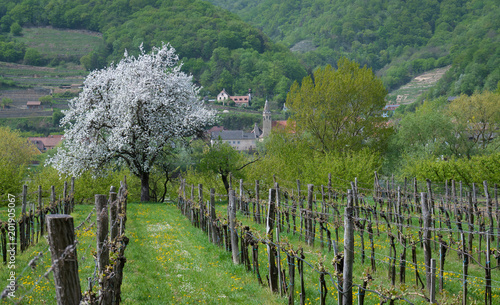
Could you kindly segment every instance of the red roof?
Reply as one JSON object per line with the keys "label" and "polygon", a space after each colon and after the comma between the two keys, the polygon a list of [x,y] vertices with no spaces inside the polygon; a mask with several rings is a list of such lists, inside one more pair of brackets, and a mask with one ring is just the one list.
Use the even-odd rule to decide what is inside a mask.
{"label": "red roof", "polygon": [[224,129],[224,127],[222,126],[215,126],[208,130],[209,133],[223,131]]}
{"label": "red roof", "polygon": [[[285,130],[289,125],[287,120],[279,120],[275,121],[272,121],[272,126],[273,130],[275,128]],[[295,123],[296,122],[292,121],[288,132],[294,134],[295,132]]]}
{"label": "red roof", "polygon": [[51,135],[47,137],[29,137],[28,140],[34,143],[37,147],[41,148],[39,144],[43,144],[43,148],[41,150],[51,149],[58,145],[62,140],[63,139],[63,135]]}
{"label": "red roof", "polygon": [[247,96],[230,96],[231,101],[232,100],[236,103],[248,103],[249,101],[249,97]]}

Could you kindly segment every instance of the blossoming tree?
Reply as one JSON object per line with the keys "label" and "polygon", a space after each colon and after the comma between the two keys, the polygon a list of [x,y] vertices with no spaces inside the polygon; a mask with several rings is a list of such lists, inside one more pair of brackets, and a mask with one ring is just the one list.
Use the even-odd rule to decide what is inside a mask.
{"label": "blossoming tree", "polygon": [[200,131],[215,119],[215,112],[206,108],[198,96],[199,89],[192,81],[192,77],[180,71],[180,65],[174,49],[169,44],[163,44],[161,48],[155,47],[148,55],[141,46],[139,56],[135,57],[125,53],[124,58],[117,64],[104,69],[91,72],[86,78],[82,92],[69,102],[69,110],[65,111],[61,124],[65,129],[64,144],[48,162],[60,172],[76,176],[87,170],[98,171],[103,165],[118,161],[126,164],[133,174],[141,179],[141,201],[149,201],[149,178],[152,168],[158,157],[167,146],[172,145],[174,139],[191,136]]}

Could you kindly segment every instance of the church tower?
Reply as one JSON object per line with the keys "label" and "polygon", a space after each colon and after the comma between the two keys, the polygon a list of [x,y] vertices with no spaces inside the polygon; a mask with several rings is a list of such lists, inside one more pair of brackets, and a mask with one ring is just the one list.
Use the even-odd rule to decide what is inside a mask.
{"label": "church tower", "polygon": [[263,113],[263,128],[262,137],[266,137],[270,135],[271,131],[272,124],[271,117],[271,113],[269,109],[269,105],[267,100],[266,100]]}

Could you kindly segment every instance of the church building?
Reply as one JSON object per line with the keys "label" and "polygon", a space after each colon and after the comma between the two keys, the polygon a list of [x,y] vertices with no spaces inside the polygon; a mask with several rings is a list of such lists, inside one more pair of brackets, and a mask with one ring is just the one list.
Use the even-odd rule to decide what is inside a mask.
{"label": "church building", "polygon": [[211,132],[211,145],[220,140],[232,146],[235,150],[242,151],[251,151],[256,149],[257,142],[268,136],[271,132],[272,125],[271,114],[268,101],[266,100],[263,113],[263,127],[261,130],[256,123],[253,129],[251,132],[246,132],[242,130],[220,130]]}

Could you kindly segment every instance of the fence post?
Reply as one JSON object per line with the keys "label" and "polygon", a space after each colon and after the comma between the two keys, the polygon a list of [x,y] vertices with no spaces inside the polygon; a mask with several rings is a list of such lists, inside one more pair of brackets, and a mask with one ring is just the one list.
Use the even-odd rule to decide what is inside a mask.
{"label": "fence post", "polygon": [[486,254],[485,275],[485,280],[486,278],[485,285],[485,304],[490,305],[492,304],[492,298],[491,277],[491,272],[490,251],[490,236],[489,232],[486,232]]}
{"label": "fence post", "polygon": [[215,226],[216,228],[215,222],[216,218],[215,205],[215,190],[216,189],[212,188],[210,190],[210,220],[211,236],[212,242],[216,244],[219,242],[216,237],[217,236],[216,233]]}
{"label": "fence post", "polygon": [[42,236],[43,236],[44,232],[45,221],[44,220],[45,218],[43,210],[42,191],[42,187],[40,184],[38,187],[38,205],[39,225],[37,229],[37,244],[38,242],[38,238]]}
{"label": "fence post", "polygon": [[244,215],[247,215],[246,212],[243,201],[243,179],[240,179],[239,182],[239,196],[238,207],[241,212],[243,212]]}
{"label": "fence post", "polygon": [[281,252],[280,245],[280,238],[281,218],[281,214],[279,209],[280,203],[279,197],[280,198],[279,186],[277,182],[275,182],[276,196],[276,210],[275,208],[276,213],[275,213],[277,221],[276,230],[276,240],[277,244],[276,249],[277,256],[276,259],[277,263],[278,281],[278,289],[281,296],[283,295],[282,287],[281,268],[281,259],[280,250]]}
{"label": "fence post", "polygon": [[27,190],[28,186],[27,185],[23,185],[22,198],[22,215],[24,215],[26,214],[27,198]]}
{"label": "fence post", "polygon": [[68,186],[67,181],[64,181],[63,186],[63,198],[64,200],[67,196],[67,190]]}
{"label": "fence post", "polygon": [[73,217],[69,215],[54,214],[47,216],[47,221],[48,239],[53,266],[54,280],[56,291],[57,305],[76,305],[80,303],[81,295],[80,281],[78,274],[78,264],[76,248],[74,244],[74,228]]}
{"label": "fence post", "polygon": [[97,194],[95,197],[96,217],[97,233],[96,231],[97,243],[96,247],[97,259],[97,268],[99,273],[103,273],[105,266],[109,264],[109,252],[106,241],[109,230],[108,227],[108,214],[106,196]]}
{"label": "fence post", "polygon": [[203,231],[206,231],[205,222],[206,222],[205,219],[206,218],[205,213],[206,212],[205,209],[203,198],[203,186],[202,184],[198,184],[198,195],[199,211],[199,215],[198,226],[202,228]]}
{"label": "fence post", "polygon": [[462,283],[463,287],[462,292],[462,305],[466,305],[467,303],[468,283],[467,284],[468,272],[468,264],[469,254],[467,253],[465,239],[463,231],[461,234],[462,250],[463,265],[462,276]]}
{"label": "fence post", "polygon": [[431,243],[430,239],[431,235],[430,233],[431,221],[431,215],[429,209],[429,202],[427,199],[427,195],[424,191],[421,194],[421,204],[423,217],[424,231],[423,239],[424,253],[424,261],[426,272],[426,280],[427,292],[430,293],[431,288],[431,270],[430,265],[432,256],[431,253]]}
{"label": "fence post", "polygon": [[113,186],[111,186],[109,195],[110,215],[109,220],[111,233],[110,236],[110,240],[113,241],[118,235],[119,230],[118,215],[119,211],[118,210],[118,206],[116,188]]}
{"label": "fence post", "polygon": [[292,250],[288,250],[287,254],[287,258],[289,270],[289,278],[290,276],[288,291],[288,305],[294,305],[295,285],[295,256],[291,254]]}
{"label": "fence post", "polygon": [[[259,186],[259,180],[255,180],[255,195],[254,212],[254,216],[258,224],[261,224],[261,216],[260,205]],[[255,210],[255,206],[256,204],[256,208]]]}
{"label": "fence post", "polygon": [[96,231],[97,242],[96,252],[97,258],[97,268],[101,289],[99,299],[102,300],[102,304],[111,304],[111,294],[107,286],[108,282],[107,276],[105,274],[107,265],[109,265],[109,251],[107,239],[109,230],[108,223],[109,222],[106,195],[95,195],[97,233]]}
{"label": "fence post", "polygon": [[[497,232],[498,234],[496,238],[496,248],[499,249],[500,249],[500,213],[498,197],[498,186],[495,182],[494,189],[495,206],[497,225]],[[497,265],[500,265],[500,256],[498,256],[497,259]]]}
{"label": "fence post", "polygon": [[306,211],[306,215],[305,220],[306,225],[305,226],[306,230],[305,234],[306,238],[306,243],[311,246],[313,245],[314,232],[313,231],[313,184],[308,184],[308,195],[307,199],[308,203],[308,207]]}
{"label": "fence post", "polygon": [[343,305],[352,305],[353,303],[352,287],[353,279],[353,272],[354,250],[354,237],[353,214],[353,197],[352,190],[348,190],[347,206],[344,212],[344,222],[345,226],[344,230],[344,258],[343,277],[344,275],[343,284]]}
{"label": "fence post", "polygon": [[230,224],[231,240],[231,244],[233,263],[235,264],[239,264],[238,251],[239,250],[238,243],[238,239],[235,220],[236,216],[235,191],[231,189],[229,193],[229,220]]}
{"label": "fence post", "polygon": [[431,278],[429,292],[430,303],[432,304],[436,303],[436,288],[435,290],[436,284],[435,286],[436,278],[436,259],[431,259],[430,270],[431,268]]}
{"label": "fence post", "polygon": [[273,229],[276,221],[275,217],[276,189],[269,189],[269,198],[267,219],[267,223],[266,234],[269,241],[267,244],[268,253],[269,275],[269,286],[273,292],[278,292],[278,273],[276,265],[275,256],[275,247],[273,243]]}
{"label": "fence post", "polygon": [[56,201],[55,186],[53,185],[51,186],[51,190],[50,203],[51,205],[55,203]]}

